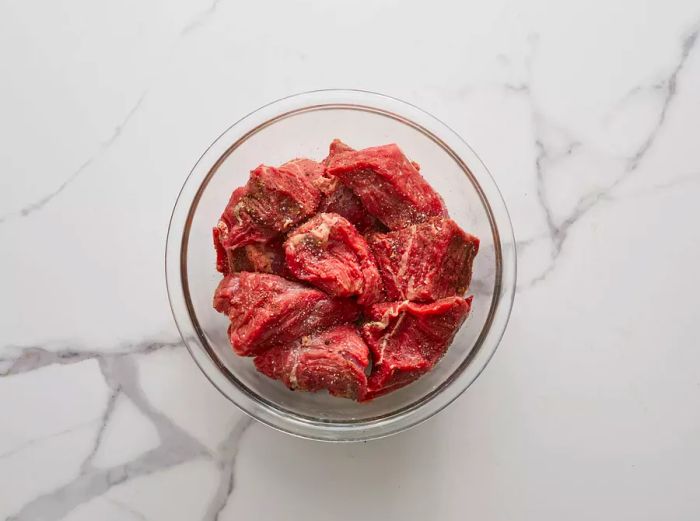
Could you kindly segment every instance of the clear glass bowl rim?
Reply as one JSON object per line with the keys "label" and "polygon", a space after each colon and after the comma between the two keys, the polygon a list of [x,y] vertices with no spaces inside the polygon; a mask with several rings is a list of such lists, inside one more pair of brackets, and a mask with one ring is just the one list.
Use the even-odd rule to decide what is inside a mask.
{"label": "clear glass bowl rim", "polygon": [[[496,351],[508,323],[515,293],[517,268],[515,242],[510,218],[503,198],[489,171],[473,149],[453,130],[434,116],[410,103],[380,93],[348,89],[325,89],[294,94],[266,104],[240,119],[220,134],[201,156],[186,179],[179,193],[171,215],[166,242],[165,261],[166,284],[170,306],[176,325],[191,356],[209,381],[228,399],[247,414],[276,429],[299,437],[327,441],[363,441],[391,435],[414,426],[430,418],[451,403],[467,389],[482,372]],[[333,422],[314,420],[288,413],[258,399],[244,388],[233,381],[217,360],[208,353],[209,348],[202,332],[192,317],[193,311],[188,294],[184,257],[189,233],[188,217],[199,192],[219,165],[240,142],[274,122],[301,112],[335,107],[378,112],[412,126],[434,141],[457,161],[480,194],[490,219],[497,259],[495,289],[489,317],[477,341],[456,372],[432,392],[410,406],[388,415],[366,421],[350,422]],[[478,180],[472,171],[475,165],[481,172]]]}

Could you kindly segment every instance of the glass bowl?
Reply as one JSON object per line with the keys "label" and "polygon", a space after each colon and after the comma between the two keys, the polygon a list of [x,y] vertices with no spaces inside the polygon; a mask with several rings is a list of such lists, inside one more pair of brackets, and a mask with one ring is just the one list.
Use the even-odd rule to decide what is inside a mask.
{"label": "glass bowl", "polygon": [[[166,277],[170,304],[178,328],[194,360],[215,387],[242,410],[262,422],[287,433],[313,439],[335,441],[367,440],[395,433],[422,422],[455,400],[479,375],[493,355],[505,329],[512,305],[516,279],[516,253],[511,223],[503,200],[490,174],[475,152],[450,128],[421,109],[391,97],[362,91],[326,90],[293,95],[266,105],[232,125],[205,151],[186,180],[175,205],[170,222],[166,248]],[[333,138],[339,138],[357,149],[395,141],[409,158],[420,163],[422,176],[442,195],[452,218],[465,230],[481,238],[480,251],[475,260],[470,294],[475,295],[471,313],[445,356],[432,371],[406,387],[364,404],[319,393],[294,392],[256,371],[251,359],[234,355],[227,338],[227,318],[212,309],[212,296],[221,276],[216,270],[212,231],[233,189],[246,183],[250,170],[261,163],[278,165],[294,157],[324,158]]]}

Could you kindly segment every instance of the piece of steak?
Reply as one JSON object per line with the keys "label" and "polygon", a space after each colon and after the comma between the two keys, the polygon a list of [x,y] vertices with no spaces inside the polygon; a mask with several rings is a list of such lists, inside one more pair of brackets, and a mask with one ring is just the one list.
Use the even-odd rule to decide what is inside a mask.
{"label": "piece of steak", "polygon": [[[225,252],[250,244],[267,242],[279,234],[287,231],[295,225],[315,213],[320,202],[321,192],[315,183],[323,168],[319,163],[304,159],[296,159],[277,168],[261,165],[251,172],[248,183],[234,191],[217,225],[214,238]],[[222,263],[218,262],[219,267],[224,268]]]}
{"label": "piece of steak", "polygon": [[388,299],[392,301],[405,300],[428,302],[455,295],[463,295],[468,288],[471,278],[473,260],[479,250],[479,239],[463,231],[453,220],[441,217],[432,219],[423,223],[387,233],[379,233],[368,236],[368,242],[380,271]]}
{"label": "piece of steak", "polygon": [[365,371],[369,363],[369,355],[368,348],[355,327],[350,325],[339,325],[316,334],[303,337],[289,344],[272,347],[254,359],[257,370],[272,378],[280,380],[290,389],[314,392],[326,389],[332,395],[358,400],[363,399],[367,391],[367,377]]}
{"label": "piece of steak", "polygon": [[329,146],[329,152],[326,158],[322,162],[326,167],[329,163],[332,157],[344,152],[353,152],[356,150],[351,147],[339,139],[335,138]]}
{"label": "piece of steak", "polygon": [[337,179],[333,179],[330,192],[324,197],[319,207],[319,212],[330,213],[335,213],[342,216],[354,225],[360,233],[374,232],[379,231],[385,231],[386,227],[375,217],[366,210],[358,196],[349,188],[341,183]]}
{"label": "piece of steak", "polygon": [[465,299],[458,297],[450,297],[428,304],[411,303],[407,301],[376,304],[365,311],[368,322],[362,326],[362,336],[373,354],[374,366],[368,382],[368,392],[364,399],[369,399],[392,391],[412,382],[432,368],[444,354],[467,316],[471,306],[472,296]]}
{"label": "piece of steak", "polygon": [[319,213],[290,233],[284,245],[286,262],[289,270],[294,276],[315,286],[336,297],[358,296],[358,302],[365,305],[384,300],[381,279],[373,257],[365,240],[348,220],[337,214],[329,213]]}
{"label": "piece of steak", "polygon": [[323,163],[320,163],[307,158],[298,158],[289,161],[280,166],[278,170],[285,171],[294,176],[305,177],[313,185],[320,190],[325,186],[327,179],[325,176],[325,167]]}
{"label": "piece of steak", "polygon": [[357,151],[345,151],[329,156],[326,173],[331,176],[337,177],[358,196],[367,210],[381,221],[390,229],[399,229],[413,224],[422,222],[434,216],[447,216],[447,211],[441,198],[424,179],[414,165],[406,158],[397,145],[391,144]]}
{"label": "piece of steak", "polygon": [[286,267],[284,256],[283,237],[277,237],[268,242],[252,244],[237,248],[228,252],[228,259],[230,272],[246,271],[266,273],[271,273],[284,276],[290,275]]}
{"label": "piece of steak", "polygon": [[[323,197],[319,208],[319,212],[339,214],[349,221],[362,233],[373,231],[385,231],[386,229],[380,221],[366,210],[358,196],[348,187],[341,183],[337,177],[327,177],[322,189]],[[329,154],[323,161],[323,165],[328,165],[332,157],[342,153],[355,150],[338,139],[334,139],[329,148]]]}
{"label": "piece of steak", "polygon": [[232,194],[226,207],[213,231],[214,243],[217,255],[217,270],[225,274],[230,273],[230,267],[228,259],[228,251],[250,244],[267,242],[277,235],[277,231],[255,223],[247,213],[238,210],[244,206],[247,199],[248,189],[245,185],[236,189]]}
{"label": "piece of steak", "polygon": [[333,325],[351,322],[358,318],[359,310],[356,303],[348,299],[335,299],[320,291],[272,274],[245,272],[226,275],[217,288],[213,300],[214,308],[219,312],[227,314],[230,319],[229,335],[234,351],[241,356],[254,356],[274,345],[287,343]]}
{"label": "piece of steak", "polygon": [[265,242],[256,242],[235,248],[225,249],[221,241],[222,230],[218,226],[213,229],[213,237],[216,254],[216,269],[225,275],[240,271],[251,271],[276,274],[286,276],[291,276],[285,266],[283,245],[284,236],[275,236]]}

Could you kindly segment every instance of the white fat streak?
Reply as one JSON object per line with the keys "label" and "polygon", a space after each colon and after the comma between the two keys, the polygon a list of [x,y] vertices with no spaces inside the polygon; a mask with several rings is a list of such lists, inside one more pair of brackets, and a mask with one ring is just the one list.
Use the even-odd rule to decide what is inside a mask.
{"label": "white fat streak", "polygon": [[308,337],[303,337],[299,346],[295,347],[293,351],[293,360],[292,367],[290,371],[289,382],[292,387],[296,389],[298,384],[297,373],[302,346],[307,342]]}
{"label": "white fat streak", "polygon": [[[396,278],[397,287],[400,287],[400,283],[405,274],[408,267],[408,260],[410,253],[415,237],[417,234],[417,229],[415,225],[414,225],[409,228],[412,233],[409,239],[409,241],[400,261],[400,268]],[[407,294],[405,298],[412,298]],[[408,283],[412,283],[412,277],[410,282]],[[411,290],[407,290],[408,293]]]}
{"label": "white fat streak", "polygon": [[384,353],[388,342],[393,336],[401,325],[407,313],[404,312],[399,315],[399,317],[391,331],[383,337],[381,344],[380,353],[378,363],[382,362],[384,357]]}
{"label": "white fat streak", "polygon": [[245,208],[245,206],[241,200],[240,202],[235,205],[233,209],[233,213],[239,225],[243,223],[240,211]]}
{"label": "white fat streak", "polygon": [[308,234],[318,240],[320,243],[325,245],[328,241],[331,229],[333,223],[321,222],[320,224],[309,231]]}
{"label": "white fat streak", "polygon": [[321,246],[325,246],[327,244],[332,227],[335,223],[334,221],[328,222],[324,221],[306,232],[297,234],[290,236],[287,242],[291,247],[295,247],[306,239],[310,237],[316,240]]}

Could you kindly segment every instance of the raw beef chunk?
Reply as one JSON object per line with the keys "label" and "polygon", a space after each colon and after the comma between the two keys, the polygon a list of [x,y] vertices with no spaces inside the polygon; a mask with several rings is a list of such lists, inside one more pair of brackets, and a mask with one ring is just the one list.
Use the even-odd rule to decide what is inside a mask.
{"label": "raw beef chunk", "polygon": [[359,314],[357,306],[353,301],[346,299],[334,299],[322,292],[285,279],[277,275],[258,273],[243,272],[225,276],[216,290],[213,303],[216,310],[229,316],[230,321],[229,332],[230,341],[236,353],[243,356],[253,356],[261,353],[272,345],[284,344],[300,337],[330,326],[355,321]]}
{"label": "raw beef chunk", "polygon": [[368,241],[380,271],[389,301],[406,300],[428,302],[455,295],[463,295],[470,283],[473,261],[479,247],[479,240],[463,231],[453,220],[444,218],[435,218],[426,222],[384,234],[380,233],[369,236]]}
{"label": "raw beef chunk", "polygon": [[351,147],[339,139],[335,138],[331,143],[329,147],[329,153],[327,157],[323,160],[323,164],[327,166],[329,163],[332,157],[344,152],[353,152],[356,150]]}
{"label": "raw beef chunk", "polygon": [[213,231],[216,254],[216,269],[225,275],[239,271],[250,271],[288,275],[284,261],[283,239],[279,237],[272,238],[267,242],[258,242],[226,250],[222,244],[221,239],[221,229],[217,226]]}
{"label": "raw beef chunk", "polygon": [[328,175],[337,177],[358,196],[367,210],[381,221],[390,229],[400,229],[412,224],[419,223],[435,216],[446,216],[446,210],[442,199],[423,178],[413,164],[409,161],[395,143],[356,151],[345,151],[330,156],[326,170]]}
{"label": "raw beef chunk", "polygon": [[333,180],[332,189],[322,201],[319,210],[320,212],[333,213],[339,214],[351,223],[362,233],[373,231],[385,231],[386,229],[381,222],[369,213],[362,204],[361,200],[354,194],[351,189],[336,180]]}
{"label": "raw beef chunk", "polygon": [[225,274],[229,272],[228,251],[248,244],[263,243],[269,241],[278,234],[274,230],[258,224],[254,222],[248,213],[243,210],[248,198],[248,189],[245,185],[234,190],[222,215],[213,231],[215,245],[217,253],[217,270]]}
{"label": "raw beef chunk", "polygon": [[[384,231],[385,227],[380,221],[366,210],[358,196],[349,188],[340,182],[337,177],[328,177],[326,183],[322,189],[324,196],[319,207],[319,212],[336,213],[342,216],[352,223],[362,234],[370,231]],[[341,153],[355,150],[336,138],[330,145],[328,156],[324,159],[323,164],[327,165],[333,157]]]}
{"label": "raw beef chunk", "polygon": [[306,281],[334,296],[343,297],[358,295],[358,301],[362,304],[369,304],[379,301],[382,296],[381,278],[368,246],[364,239],[349,221],[339,215],[331,213],[320,213],[290,233],[284,245],[286,262],[291,273],[301,280]]}
{"label": "raw beef chunk", "polygon": [[286,268],[284,257],[283,241],[282,238],[276,238],[266,243],[251,244],[228,251],[228,259],[230,272],[247,271],[266,273],[271,273],[284,276],[288,275]]}
{"label": "raw beef chunk", "polygon": [[286,232],[298,223],[315,213],[320,202],[321,192],[313,182],[318,176],[321,165],[310,160],[295,160],[278,168],[261,165],[252,171],[247,185],[235,190],[217,225],[218,232],[214,234],[223,249],[227,251],[249,244],[267,242],[279,233]]}
{"label": "raw beef chunk", "polygon": [[254,362],[258,370],[269,377],[280,380],[290,389],[314,392],[325,389],[332,395],[358,400],[363,399],[367,391],[367,379],[365,371],[369,363],[368,347],[359,335],[355,327],[347,325],[340,325],[314,335],[303,337],[290,344],[273,347],[255,358]]}
{"label": "raw beef chunk", "polygon": [[369,308],[367,315],[368,322],[362,327],[362,335],[373,355],[374,365],[372,373],[369,379],[367,399],[389,392],[408,384],[427,372],[436,364],[446,351],[469,312],[472,298],[449,297],[429,304],[422,304],[405,301],[377,304]]}
{"label": "raw beef chunk", "polygon": [[320,189],[326,184],[325,171],[324,164],[305,158],[298,158],[285,163],[279,167],[279,170],[286,171],[293,176],[306,178],[312,185]]}

